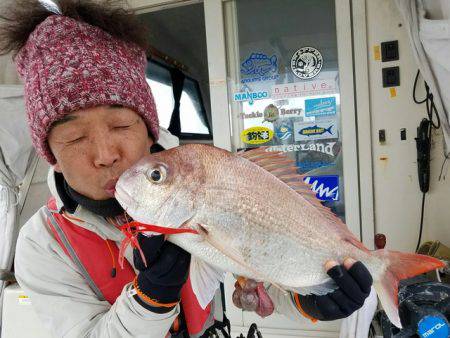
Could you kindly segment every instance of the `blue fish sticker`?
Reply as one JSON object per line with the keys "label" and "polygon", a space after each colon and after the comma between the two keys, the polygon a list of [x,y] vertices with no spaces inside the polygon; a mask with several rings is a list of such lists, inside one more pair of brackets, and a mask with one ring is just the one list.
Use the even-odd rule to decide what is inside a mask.
{"label": "blue fish sticker", "polygon": [[333,126],[332,124],[329,128],[320,127],[316,125],[315,126],[307,127],[302,129],[298,132],[300,135],[309,136],[321,135],[328,132],[331,135],[333,135],[332,130],[331,130]]}
{"label": "blue fish sticker", "polygon": [[252,53],[241,65],[241,73],[245,75],[258,75],[262,77],[271,72],[278,72],[277,58],[276,54],[271,57],[265,54],[261,53]]}

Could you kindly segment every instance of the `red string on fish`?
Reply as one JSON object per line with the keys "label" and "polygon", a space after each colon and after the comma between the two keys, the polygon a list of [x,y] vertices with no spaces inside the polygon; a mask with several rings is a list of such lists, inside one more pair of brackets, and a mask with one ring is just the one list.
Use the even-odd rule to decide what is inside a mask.
{"label": "red string on fish", "polygon": [[147,262],[144,254],[139,244],[137,237],[139,233],[154,232],[161,234],[168,235],[187,233],[198,234],[198,231],[188,228],[171,228],[163,227],[151,224],[147,224],[135,221],[131,221],[120,226],[117,228],[125,235],[125,239],[122,242],[120,246],[119,253],[119,264],[123,270],[124,254],[126,249],[130,243],[133,249],[138,249],[143,262],[147,268]]}

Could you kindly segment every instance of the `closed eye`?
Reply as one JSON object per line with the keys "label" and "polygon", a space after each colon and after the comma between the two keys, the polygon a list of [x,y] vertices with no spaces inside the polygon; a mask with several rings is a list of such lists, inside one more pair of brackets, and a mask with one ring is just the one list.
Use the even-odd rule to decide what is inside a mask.
{"label": "closed eye", "polygon": [[126,129],[132,126],[130,125],[124,125],[122,126],[115,126],[114,129]]}
{"label": "closed eye", "polygon": [[85,137],[86,136],[82,136],[80,137],[69,141],[66,143],[71,144],[76,143],[84,139]]}

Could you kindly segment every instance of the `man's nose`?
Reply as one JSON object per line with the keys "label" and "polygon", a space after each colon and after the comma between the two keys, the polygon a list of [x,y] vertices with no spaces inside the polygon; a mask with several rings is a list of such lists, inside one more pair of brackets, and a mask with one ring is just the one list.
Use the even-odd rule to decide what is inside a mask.
{"label": "man's nose", "polygon": [[120,154],[118,149],[114,142],[111,142],[107,135],[99,135],[94,142],[94,165],[99,168],[106,167],[110,167],[114,165],[120,158]]}

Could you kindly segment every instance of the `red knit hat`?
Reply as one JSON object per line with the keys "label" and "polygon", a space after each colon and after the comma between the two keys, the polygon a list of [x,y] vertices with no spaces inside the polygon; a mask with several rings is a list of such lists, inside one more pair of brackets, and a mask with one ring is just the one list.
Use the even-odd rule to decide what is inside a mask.
{"label": "red knit hat", "polygon": [[132,109],[143,118],[150,133],[157,141],[159,122],[153,97],[145,75],[147,61],[145,51],[136,45],[116,38],[99,28],[61,15],[51,15],[38,25],[30,35],[26,44],[19,52],[15,59],[18,71],[25,84],[25,100],[29,126],[33,143],[39,154],[51,164],[55,164],[56,160],[49,147],[47,140],[49,129],[53,122],[74,111],[102,105],[120,105]]}

